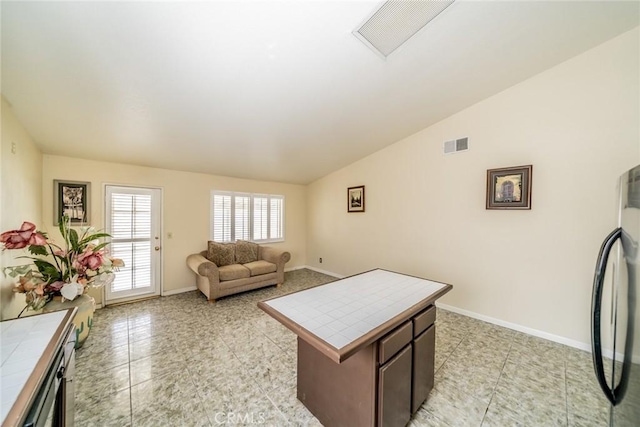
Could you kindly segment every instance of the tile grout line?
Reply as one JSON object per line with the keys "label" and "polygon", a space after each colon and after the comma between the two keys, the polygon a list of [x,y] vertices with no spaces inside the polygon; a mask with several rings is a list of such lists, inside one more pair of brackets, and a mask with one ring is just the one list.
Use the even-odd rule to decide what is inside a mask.
{"label": "tile grout line", "polygon": [[203,398],[200,390],[196,383],[195,384],[194,377],[195,373],[190,372],[188,365],[186,369],[189,374],[189,379],[191,383],[195,390],[197,396],[198,396],[199,400],[203,407],[204,412],[211,426],[218,425],[220,424],[218,423],[214,424],[214,423],[211,419],[209,412],[205,403],[205,399]]}
{"label": "tile grout line", "polygon": [[[251,379],[252,384],[259,389],[279,414],[289,423],[289,419],[280,409],[276,403],[272,400],[267,392],[262,388],[257,380],[252,376],[248,375],[249,373],[246,368],[245,363],[238,356],[233,348],[222,338],[222,340],[227,347],[231,352],[236,359],[238,360],[242,367],[242,369]],[[277,344],[273,344],[284,353]],[[261,330],[260,332],[261,334],[266,336]]]}
{"label": "tile grout line", "polygon": [[[460,345],[460,344],[465,340],[468,333],[461,338],[461,339],[452,351],[448,354],[440,365],[440,367],[434,372],[434,376],[443,367],[447,361]],[[437,352],[437,347],[433,349]],[[436,323],[435,325],[437,329],[438,324]]]}
{"label": "tile grout line", "polygon": [[129,328],[129,314],[127,311],[127,335],[128,357],[129,384],[129,416],[130,420],[129,421],[131,426],[133,426],[133,397],[132,399],[133,392],[132,388],[131,357],[131,340]]}
{"label": "tile grout line", "polygon": [[565,379],[564,383],[565,387],[565,415],[567,424],[565,425],[569,426],[569,408],[568,395],[569,393],[567,375],[567,363],[566,356],[567,358],[566,351],[565,350],[564,361],[563,359],[564,365],[564,371]]}
{"label": "tile grout line", "polygon": [[490,397],[489,402],[486,409],[480,424],[481,427],[486,417],[486,415],[495,395],[497,386],[501,378],[513,347],[513,338],[514,340],[513,336],[510,341],[509,351],[508,351],[501,369],[498,378],[495,383],[495,385]]}
{"label": "tile grout line", "polygon": [[[271,403],[278,413],[286,420],[288,424],[294,424],[290,420],[288,416],[281,411],[279,406],[273,400],[270,396],[260,385],[257,381],[254,381],[259,389]],[[284,355],[286,355],[286,351],[285,351],[266,334],[261,330],[258,331],[275,345],[282,353]]]}

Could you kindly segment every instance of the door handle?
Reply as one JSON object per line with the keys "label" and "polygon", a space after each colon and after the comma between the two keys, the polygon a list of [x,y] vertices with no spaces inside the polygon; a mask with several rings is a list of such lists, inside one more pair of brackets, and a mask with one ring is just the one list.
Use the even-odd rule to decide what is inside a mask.
{"label": "door handle", "polygon": [[593,287],[592,302],[592,317],[591,330],[592,352],[594,367],[597,379],[602,390],[605,395],[610,402],[615,405],[616,401],[613,389],[608,386],[604,370],[603,361],[601,335],[601,312],[603,284],[607,262],[611,249],[616,241],[622,236],[622,228],[617,228],[607,236],[601,247],[597,261]]}

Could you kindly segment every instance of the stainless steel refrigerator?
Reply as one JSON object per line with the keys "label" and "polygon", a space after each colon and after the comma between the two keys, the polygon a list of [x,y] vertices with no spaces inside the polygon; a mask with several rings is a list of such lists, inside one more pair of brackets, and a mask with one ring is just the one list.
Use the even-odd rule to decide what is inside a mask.
{"label": "stainless steel refrigerator", "polygon": [[594,369],[599,385],[610,404],[609,425],[619,427],[640,426],[640,314],[637,293],[640,288],[638,269],[640,262],[640,165],[621,175],[619,184],[620,194],[618,227],[609,234],[602,244],[597,261],[593,287],[591,328]]}

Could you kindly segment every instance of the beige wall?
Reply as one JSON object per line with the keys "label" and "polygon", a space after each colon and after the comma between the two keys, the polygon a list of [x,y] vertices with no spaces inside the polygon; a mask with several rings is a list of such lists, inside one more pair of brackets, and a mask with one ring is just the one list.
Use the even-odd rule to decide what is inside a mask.
{"label": "beige wall", "polygon": [[[209,212],[210,192],[212,189],[285,195],[285,242],[270,244],[291,252],[292,260],[286,265],[287,269],[306,264],[306,203],[304,186],[242,179],[121,164],[92,161],[67,157],[44,155],[42,181],[43,189],[42,214],[49,229],[53,229],[53,179],[91,181],[91,224],[98,228],[104,228],[104,184],[158,187],[163,191],[163,292],[178,291],[195,285],[193,274],[185,264],[187,255],[206,249],[209,233]],[[98,303],[102,301],[100,293],[92,292]],[[169,231],[174,235],[171,239],[167,238]]]}
{"label": "beige wall", "polygon": [[[1,112],[1,154],[0,161],[1,167],[0,176],[1,180],[0,189],[0,232],[20,228],[23,221],[29,221],[35,223],[39,227],[42,223],[42,196],[42,155],[27,132],[16,118],[8,103],[2,97]],[[0,275],[0,319],[15,318],[24,307],[24,295],[11,292],[15,282]],[[0,252],[0,269],[7,266],[25,264],[25,260],[15,258],[27,253],[21,250],[5,251]],[[15,142],[15,153],[12,153],[12,146]]]}
{"label": "beige wall", "polygon": [[[455,287],[441,302],[484,316],[584,343],[589,342],[589,310],[594,263],[602,239],[616,224],[616,177],[640,162],[638,28],[473,106],[426,129],[309,185],[308,194],[308,265],[345,275],[380,267],[451,283]],[[533,164],[532,211],[485,211],[486,169]],[[346,187],[366,184],[366,213],[346,213]],[[470,151],[443,156],[443,141],[469,136]]]}

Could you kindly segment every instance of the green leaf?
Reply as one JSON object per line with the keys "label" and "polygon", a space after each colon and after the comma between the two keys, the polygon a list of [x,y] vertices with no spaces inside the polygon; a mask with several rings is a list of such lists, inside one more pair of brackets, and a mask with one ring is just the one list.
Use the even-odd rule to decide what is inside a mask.
{"label": "green leaf", "polygon": [[85,245],[94,240],[95,240],[106,237],[111,237],[111,235],[107,233],[96,233],[89,236],[88,236],[79,242],[81,246]]}
{"label": "green leaf", "polygon": [[98,245],[94,248],[94,252],[97,251],[98,251],[103,248],[110,244],[110,242],[104,242]]}
{"label": "green leaf", "polygon": [[60,276],[60,272],[58,270],[55,266],[48,262],[43,260],[38,259],[33,261],[36,266],[38,270],[43,276],[45,278],[57,278]]}
{"label": "green leaf", "polygon": [[72,249],[76,250],[78,247],[78,235],[76,231],[77,230],[71,229],[69,231],[69,238],[71,246]]}
{"label": "green leaf", "polygon": [[22,276],[26,274],[31,271],[32,271],[32,266],[30,265],[22,265],[20,266],[11,266],[3,268],[3,274],[6,276],[14,278],[20,276]]}
{"label": "green leaf", "polygon": [[66,234],[67,234],[66,230],[68,227],[67,225],[68,221],[68,217],[66,216],[62,216],[58,225],[59,225],[59,229],[62,236],[65,240],[67,239]]}
{"label": "green leaf", "polygon": [[28,250],[31,254],[36,255],[48,255],[48,252],[46,246],[42,245],[30,245],[29,247],[28,245]]}

